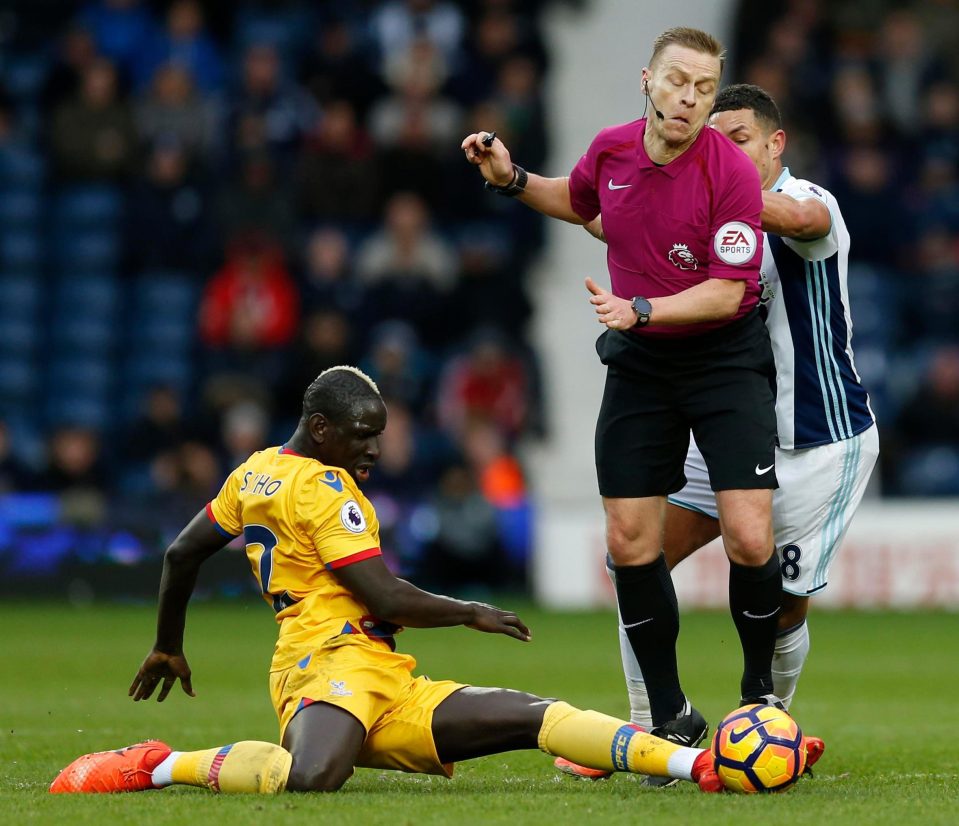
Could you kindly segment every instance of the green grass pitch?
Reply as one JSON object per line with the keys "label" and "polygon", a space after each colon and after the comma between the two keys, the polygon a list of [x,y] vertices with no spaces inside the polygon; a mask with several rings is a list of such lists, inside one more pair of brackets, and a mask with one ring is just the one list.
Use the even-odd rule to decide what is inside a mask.
{"label": "green grass pitch", "polygon": [[[153,638],[153,606],[96,606],[80,609],[58,604],[21,602],[0,604],[2,682],[0,696],[0,812],[4,823],[83,823],[216,824],[311,823],[397,826],[435,824],[737,824],[954,824],[959,822],[959,705],[955,700],[959,674],[959,619],[954,614],[814,613],[811,655],[794,710],[802,726],[827,740],[827,751],[815,773],[787,794],[768,796],[701,795],[689,784],[666,790],[646,789],[627,774],[594,784],[555,774],[549,757],[537,752],[511,753],[459,765],[454,780],[362,770],[336,795],[216,796],[203,790],[180,788],[142,794],[107,796],[50,796],[45,789],[58,770],[79,754],[158,736],[180,749],[208,747],[240,739],[275,739],[277,729],[266,691],[266,676],[275,630],[268,608],[253,597],[226,604],[200,604],[191,609],[187,643],[197,697],[190,700],[177,689],[163,705],[128,701],[125,690]],[[462,629],[405,631],[399,646],[420,658],[420,672],[480,684],[516,687],[620,716],[627,710],[611,613],[547,613],[528,607],[521,613],[533,629],[533,641],[527,645]],[[685,614],[679,656],[686,690],[712,723],[736,705],[740,654],[730,619],[722,613]]]}

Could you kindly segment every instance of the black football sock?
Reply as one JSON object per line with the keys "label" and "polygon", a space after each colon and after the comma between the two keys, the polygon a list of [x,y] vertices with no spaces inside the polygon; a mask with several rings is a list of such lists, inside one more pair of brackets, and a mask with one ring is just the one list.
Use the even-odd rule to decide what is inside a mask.
{"label": "black football sock", "polygon": [[679,631],[679,619],[677,598],[664,556],[660,555],[656,561],[645,565],[615,566],[616,592],[623,625],[644,677],[654,728],[674,718],[685,706],[685,697],[680,686],[676,656],[676,643]]}
{"label": "black football sock", "polygon": [[782,583],[778,555],[774,552],[767,562],[759,566],[745,566],[730,561],[729,590],[729,603],[732,616],[739,635],[743,652],[744,668],[741,686],[741,698],[757,697],[773,692],[771,668],[776,638],[778,617],[781,604]]}

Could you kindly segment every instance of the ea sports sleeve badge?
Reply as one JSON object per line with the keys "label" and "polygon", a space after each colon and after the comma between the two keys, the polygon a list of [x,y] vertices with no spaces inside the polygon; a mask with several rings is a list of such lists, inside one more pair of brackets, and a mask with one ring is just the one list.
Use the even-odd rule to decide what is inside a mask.
{"label": "ea sports sleeve badge", "polygon": [[742,221],[731,221],[721,226],[714,237],[714,250],[718,259],[727,264],[737,266],[745,264],[752,260],[757,250],[757,236],[752,227]]}

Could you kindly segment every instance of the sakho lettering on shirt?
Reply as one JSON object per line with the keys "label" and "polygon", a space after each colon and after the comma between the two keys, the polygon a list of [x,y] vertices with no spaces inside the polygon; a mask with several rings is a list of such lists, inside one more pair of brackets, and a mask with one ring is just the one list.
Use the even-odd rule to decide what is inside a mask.
{"label": "sakho lettering on shirt", "polygon": [[251,471],[244,474],[243,483],[239,492],[244,492],[248,490],[254,495],[272,496],[279,490],[282,485],[282,480],[274,480],[267,474],[261,473],[255,474]]}

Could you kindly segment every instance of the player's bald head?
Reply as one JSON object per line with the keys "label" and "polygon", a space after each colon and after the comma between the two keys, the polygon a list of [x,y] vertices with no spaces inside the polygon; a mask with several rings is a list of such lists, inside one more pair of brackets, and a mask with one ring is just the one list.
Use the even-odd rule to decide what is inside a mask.
{"label": "player's bald head", "polygon": [[358,416],[366,403],[372,400],[382,402],[382,397],[375,382],[362,371],[355,367],[343,365],[330,368],[322,372],[309,386],[304,394],[301,420],[305,420],[318,412],[335,423],[343,423]]}

